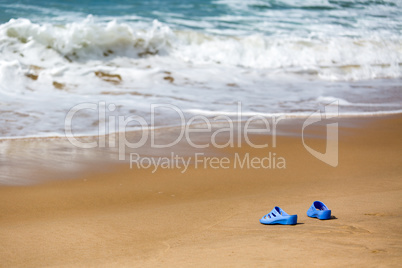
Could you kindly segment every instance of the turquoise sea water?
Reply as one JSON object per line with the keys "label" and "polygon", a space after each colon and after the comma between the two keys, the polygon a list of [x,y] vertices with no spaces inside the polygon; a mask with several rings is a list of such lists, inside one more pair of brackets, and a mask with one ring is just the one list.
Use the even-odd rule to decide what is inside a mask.
{"label": "turquoise sea water", "polygon": [[116,19],[120,22],[128,22],[151,21],[155,19],[176,29],[187,29],[198,30],[203,32],[222,33],[250,34],[255,33],[267,35],[341,36],[358,37],[373,35],[395,37],[400,35],[402,30],[402,1],[367,1],[287,0],[278,1],[274,0],[253,0],[249,1],[231,0],[223,0],[207,1],[203,0],[177,1],[168,0],[134,1],[36,1],[28,0],[24,1],[0,1],[0,22],[5,23],[13,18],[26,18],[36,23],[51,22],[67,23],[86,18],[89,13],[103,21]]}
{"label": "turquoise sea water", "polygon": [[[187,116],[198,114],[212,117],[220,114],[235,115],[240,101],[245,117],[257,114],[295,116],[308,114],[318,109],[320,104],[337,101],[343,116],[397,113],[402,110],[402,1],[374,1],[268,0],[160,1],[0,1],[0,137],[64,135],[64,119],[68,111],[77,104],[85,102],[115,104],[114,115],[139,115],[149,120],[150,104],[165,103],[177,106]],[[73,127],[77,134],[96,133],[98,126],[97,113],[78,113]],[[158,125],[179,124],[171,113],[159,114]]]}

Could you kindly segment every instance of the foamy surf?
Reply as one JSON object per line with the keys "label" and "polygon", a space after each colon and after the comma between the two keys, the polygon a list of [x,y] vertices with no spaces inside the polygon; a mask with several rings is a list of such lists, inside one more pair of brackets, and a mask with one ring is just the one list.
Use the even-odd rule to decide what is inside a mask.
{"label": "foamy surf", "polygon": [[[402,41],[395,20],[390,18],[368,20],[364,15],[359,23],[347,22],[347,15],[342,19],[342,3],[317,1],[290,2],[286,1],[253,1],[249,3],[234,1],[214,1],[219,8],[216,14],[194,18],[179,13],[186,9],[168,13],[152,12],[159,20],[152,20],[139,10],[137,14],[102,15],[94,16],[71,12],[62,17],[59,9],[6,4],[7,10],[35,10],[49,16],[12,19],[0,25],[0,137],[53,136],[65,136],[65,116],[74,106],[85,103],[113,105],[114,110],[107,110],[107,116],[139,116],[151,123],[151,104],[171,104],[181,110],[187,119],[197,113],[211,117],[222,114],[231,115],[237,112],[237,104],[241,102],[244,116],[265,115],[303,116],[313,113],[323,104],[337,101],[341,116],[389,114],[399,113],[402,106],[401,85]],[[75,114],[73,132],[78,135],[94,135],[99,127],[98,112],[87,109]],[[178,121],[174,110],[158,111],[155,121],[158,126],[176,125]],[[334,23],[312,11],[318,9],[334,18]],[[321,29],[308,23],[312,19],[321,21]],[[397,8],[384,4],[382,12]],[[138,127],[134,122],[129,129]],[[379,12],[371,10],[373,17]],[[360,12],[358,8],[349,12]]]}
{"label": "foamy surf", "polygon": [[[11,20],[0,26],[0,34],[2,41],[1,52],[3,61],[17,60],[28,67],[40,63],[41,67],[51,67],[73,63],[85,64],[89,61],[99,61],[107,63],[116,58],[123,58],[127,60],[148,57],[162,57],[191,64],[210,64],[264,70],[268,74],[288,73],[312,76],[327,80],[357,80],[377,78],[401,78],[402,38],[396,37],[385,40],[378,36],[365,38],[329,37],[321,38],[270,36],[255,34],[243,36],[229,36],[211,35],[201,32],[188,30],[174,31],[170,27],[155,20],[146,28],[139,28],[143,24],[118,23],[114,20],[107,23],[96,22],[90,15],[85,21],[70,23],[63,25],[54,25],[49,23],[35,24],[26,19]],[[64,71],[59,68],[51,70],[50,74],[59,75]]]}

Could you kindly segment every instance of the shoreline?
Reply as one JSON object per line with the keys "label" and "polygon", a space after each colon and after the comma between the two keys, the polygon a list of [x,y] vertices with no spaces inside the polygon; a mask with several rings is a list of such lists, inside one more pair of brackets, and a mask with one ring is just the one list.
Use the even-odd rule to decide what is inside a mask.
{"label": "shoreline", "polygon": [[[79,148],[66,137],[36,137],[16,139],[0,139],[0,149],[2,153],[0,160],[3,164],[0,168],[0,187],[4,185],[27,185],[46,182],[55,177],[60,177],[72,179],[88,172],[96,171],[98,165],[109,167],[128,164],[131,153],[137,153],[147,158],[169,156],[172,152],[183,158],[195,157],[194,153],[202,152],[207,156],[225,154],[244,145],[249,146],[244,137],[247,136],[258,143],[258,136],[262,135],[272,138],[267,138],[268,142],[262,141],[267,144],[269,148],[275,149],[276,137],[289,136],[302,138],[303,134],[308,138],[325,139],[325,118],[312,124],[304,134],[301,127],[307,118],[284,118],[275,122],[276,118],[268,118],[267,126],[262,122],[254,122],[247,126],[247,121],[234,121],[232,125],[227,122],[210,122],[209,133],[203,133],[204,123],[194,123],[184,126],[159,127],[153,130],[145,129],[146,141],[140,148],[129,148],[132,144],[131,142],[144,134],[144,130],[132,131],[96,136],[75,136],[75,140],[83,144],[96,142],[99,146],[90,149]],[[401,117],[401,114],[375,117],[354,117],[340,118],[331,122],[339,122],[339,127],[345,129],[338,134],[347,133],[350,128],[362,128],[373,122]],[[155,143],[167,144],[172,141],[177,141],[174,145],[166,148],[153,148],[151,143],[154,135]],[[195,134],[177,139],[183,129],[190,132],[195,130]],[[206,144],[215,143],[207,148],[193,148],[196,143]],[[253,134],[254,127],[258,130],[259,126],[264,132],[257,134]],[[226,143],[225,150],[219,149],[219,143]],[[211,141],[211,135],[219,132],[223,135],[217,135]],[[32,174],[31,170],[39,171],[39,176]],[[120,143],[121,138],[125,147],[121,150]],[[231,132],[221,131],[230,126]],[[7,180],[13,177],[17,178],[15,182]],[[245,124],[248,129],[252,133],[246,133]],[[60,171],[64,176],[57,175]],[[103,146],[100,145],[103,139]]]}
{"label": "shoreline", "polygon": [[[392,111],[366,112],[361,112],[342,114],[343,113],[336,114],[326,113],[326,115],[331,116],[335,116],[338,118],[347,120],[368,119],[384,118],[402,115],[402,110],[396,110]],[[29,140],[52,139],[67,139],[68,137],[85,138],[93,138],[100,135],[95,133],[93,134],[78,134],[71,136],[64,134],[51,135],[47,136],[46,135],[40,136],[31,135],[25,136],[6,136],[0,137],[0,142],[4,141],[13,140],[24,140],[31,141]],[[312,112],[304,114],[280,113],[273,114],[259,113],[248,114],[241,116],[250,118],[256,116],[260,116],[268,118],[283,117],[287,120],[305,120],[309,116],[316,117],[318,116],[312,116]],[[160,126],[148,127],[148,131],[156,131],[174,129],[185,127],[185,126],[174,124],[172,125],[164,125]],[[224,115],[224,116],[231,114],[222,113],[205,113],[204,115],[214,114],[216,117]],[[237,120],[232,120],[233,123],[237,123],[244,124],[248,119]],[[225,124],[225,121],[215,121],[210,123],[216,125]],[[120,134],[119,130],[114,132],[105,134],[105,136]],[[128,133],[135,133],[143,130],[132,130],[125,131]],[[191,126],[198,125],[203,123],[195,123],[188,125]],[[236,116],[236,112],[230,113]],[[202,113],[194,115],[202,115]]]}
{"label": "shoreline", "polygon": [[[191,165],[184,174],[177,169],[160,169],[153,173],[146,169],[130,169],[128,163],[96,167],[79,174],[75,179],[60,180],[54,179],[41,184],[22,186],[0,186],[0,257],[4,266],[124,266],[141,265],[146,267],[158,265],[193,266],[213,265],[217,266],[272,265],[278,264],[285,265],[333,266],[346,265],[359,266],[398,265],[402,257],[400,221],[402,216],[400,204],[402,200],[402,169],[400,165],[402,154],[399,149],[401,145],[402,116],[392,116],[373,119],[339,120],[339,165],[334,168],[315,158],[303,146],[297,129],[293,126],[286,126],[287,135],[278,136],[276,148],[255,149],[243,143],[242,147],[215,150],[211,155],[219,158],[249,155],[260,159],[270,152],[286,158],[286,169],[222,169],[197,169]],[[257,220],[277,205],[290,214],[298,214],[298,226],[262,226]],[[332,211],[336,219],[324,221],[309,218],[304,214],[314,200],[323,201]],[[325,150],[325,125],[317,125],[309,131],[306,144],[319,151]],[[252,141],[261,144],[272,138],[265,135],[252,135]],[[32,172],[42,173],[40,167]]]}

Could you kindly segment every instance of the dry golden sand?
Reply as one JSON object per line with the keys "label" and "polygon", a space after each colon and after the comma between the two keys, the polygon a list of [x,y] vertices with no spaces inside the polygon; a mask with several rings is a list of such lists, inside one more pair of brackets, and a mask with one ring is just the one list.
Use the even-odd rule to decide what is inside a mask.
{"label": "dry golden sand", "polygon": [[[245,146],[221,152],[229,156],[237,153],[263,157],[272,151],[286,159],[286,169],[189,169],[184,175],[178,170],[159,170],[155,175],[148,170],[130,170],[126,164],[117,166],[108,172],[85,174],[75,180],[52,182],[34,186],[0,187],[0,267],[32,267],[55,266],[79,267],[148,266],[214,266],[218,267],[269,266],[399,266],[402,260],[402,116],[389,118],[359,119],[357,128],[350,122],[340,129],[339,166],[335,168],[327,165],[310,155],[303,146],[300,137],[278,137],[277,148],[258,150]],[[259,218],[270,211],[276,204],[291,214],[298,214],[298,226],[266,226],[259,223]],[[314,200],[321,200],[331,209],[336,219],[325,221],[308,218],[305,212]],[[325,142],[321,139],[310,139],[308,145],[321,149]],[[260,135],[259,140],[271,139]]]}

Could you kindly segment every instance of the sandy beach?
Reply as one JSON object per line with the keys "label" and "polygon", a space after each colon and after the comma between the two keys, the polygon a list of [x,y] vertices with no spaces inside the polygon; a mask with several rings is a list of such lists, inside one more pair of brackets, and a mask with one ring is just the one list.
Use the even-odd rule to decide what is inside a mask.
{"label": "sandy beach", "polygon": [[[286,159],[286,169],[196,168],[193,164],[184,174],[178,169],[161,169],[153,174],[150,169],[129,168],[128,163],[112,165],[108,170],[86,172],[71,180],[55,180],[31,186],[0,186],[0,267],[121,267],[146,266],[203,267],[208,266],[223,267],[290,266],[294,267],[313,266],[396,267],[402,262],[402,201],[402,141],[401,136],[402,116],[387,117],[360,118],[341,121],[339,133],[339,166],[332,167],[315,158],[306,151],[298,135],[279,136],[276,148],[256,149],[244,145],[240,148],[223,149],[215,153],[219,158],[224,156],[234,159],[235,154],[265,157],[269,151]],[[274,206],[279,206],[290,214],[298,214],[298,224],[294,226],[262,225],[258,220],[265,214],[271,211]],[[332,211],[333,219],[325,221],[306,217],[306,212],[314,200],[322,200]],[[306,140],[310,147],[320,148],[326,144],[320,137]],[[262,135],[253,137],[255,141],[263,141],[271,137]],[[318,133],[325,134],[325,128],[318,127]],[[32,174],[38,174],[41,170],[32,170]]]}
{"label": "sandy beach", "polygon": [[[346,267],[400,267],[402,261],[402,1],[233,0],[73,1],[18,0],[0,2],[0,267]],[[287,217],[285,225],[261,225],[260,220],[274,209],[298,216]],[[328,221],[307,217],[307,211],[315,201],[322,201],[333,213],[319,212],[313,209],[308,213],[327,213]]]}

